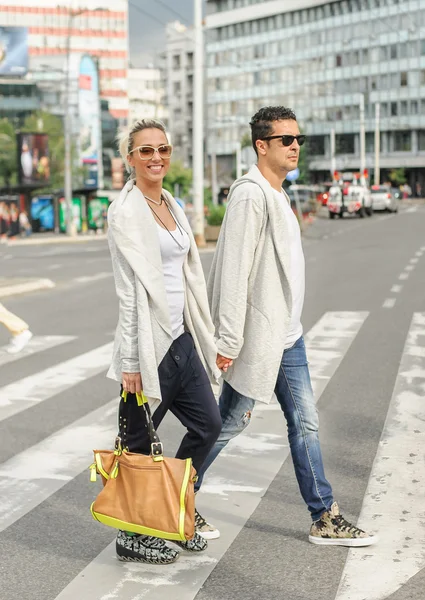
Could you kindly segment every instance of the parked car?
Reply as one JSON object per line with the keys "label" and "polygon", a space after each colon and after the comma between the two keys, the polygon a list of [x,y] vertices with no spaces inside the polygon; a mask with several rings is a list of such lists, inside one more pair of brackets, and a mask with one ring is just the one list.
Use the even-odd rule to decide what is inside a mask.
{"label": "parked car", "polygon": [[373,210],[379,211],[380,210],[385,210],[391,212],[398,212],[398,208],[400,193],[397,189],[382,185],[373,185],[371,189],[372,201]]}
{"label": "parked car", "polygon": [[330,188],[334,185],[331,183],[324,183],[324,184],[320,186],[320,189],[316,196],[316,199],[319,204],[323,206],[326,206],[330,196],[330,192],[329,194]]}
{"label": "parked car", "polygon": [[343,186],[333,185],[329,191],[329,198],[327,204],[330,219],[334,219],[337,214],[341,219],[345,213],[350,214],[358,214],[362,219],[366,215],[371,216],[373,212],[372,202],[370,190],[366,187],[358,184],[353,184],[346,182]]}

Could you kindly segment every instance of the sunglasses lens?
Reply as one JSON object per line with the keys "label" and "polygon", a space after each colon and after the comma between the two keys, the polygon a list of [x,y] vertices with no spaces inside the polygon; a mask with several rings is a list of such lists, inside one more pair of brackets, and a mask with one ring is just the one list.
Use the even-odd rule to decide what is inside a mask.
{"label": "sunglasses lens", "polygon": [[152,147],[148,146],[142,146],[138,148],[139,155],[142,160],[148,160],[152,158],[154,154],[154,150]]}
{"label": "sunglasses lens", "polygon": [[282,144],[285,146],[290,146],[293,142],[295,138],[295,136],[289,135],[282,135]]}
{"label": "sunglasses lens", "polygon": [[301,135],[297,137],[298,142],[299,146],[305,145],[304,144],[306,140],[306,136],[305,135]]}
{"label": "sunglasses lens", "polygon": [[170,145],[163,145],[158,148],[158,151],[161,158],[170,158],[172,153],[172,146]]}

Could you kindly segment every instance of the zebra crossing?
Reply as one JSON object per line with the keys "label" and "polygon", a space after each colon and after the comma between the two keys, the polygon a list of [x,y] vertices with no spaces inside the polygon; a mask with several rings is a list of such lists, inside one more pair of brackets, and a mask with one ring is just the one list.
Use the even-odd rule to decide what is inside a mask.
{"label": "zebra crossing", "polygon": [[[250,427],[230,443],[211,469],[199,499],[200,510],[221,529],[221,538],[210,543],[206,552],[198,556],[183,554],[175,564],[162,568],[150,565],[122,564],[115,560],[114,542],[105,544],[78,573],[67,580],[59,593],[35,592],[27,597],[31,600],[158,600],[192,600],[223,557],[261,501],[289,454],[284,418],[278,417],[280,406],[273,404],[256,406]],[[382,542],[374,548],[350,550],[335,600],[380,600],[389,596],[425,566],[422,549],[425,541],[425,528],[423,517],[425,469],[423,463],[423,451],[425,439],[423,400],[425,381],[425,313],[413,313],[386,422],[373,466],[359,522],[361,527],[377,531]],[[111,386],[111,395],[105,398],[104,406],[80,415],[78,419],[0,464],[0,541],[7,531],[69,483],[78,480],[91,461],[93,448],[110,447],[116,433],[117,401]],[[25,411],[52,398],[59,400],[64,392],[80,383],[92,389],[104,375],[111,357],[112,344],[108,343],[53,365],[0,388],[0,421],[15,420]],[[324,313],[305,335],[312,383],[316,398],[320,399],[370,316],[367,311],[335,311]],[[10,356],[0,350],[0,373],[11,364],[74,340],[72,336],[35,336],[22,354]],[[365,595],[364,580],[373,579],[373,588]],[[92,483],[92,496],[99,488]],[[93,521],[92,528],[101,527]]]}

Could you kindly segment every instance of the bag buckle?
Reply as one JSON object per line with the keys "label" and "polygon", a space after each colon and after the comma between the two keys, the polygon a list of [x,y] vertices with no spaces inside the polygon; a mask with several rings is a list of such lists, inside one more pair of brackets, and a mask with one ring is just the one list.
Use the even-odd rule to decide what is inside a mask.
{"label": "bag buckle", "polygon": [[163,446],[162,442],[153,442],[155,443],[151,443],[151,454],[155,462],[162,461],[163,459]]}
{"label": "bag buckle", "polygon": [[122,443],[120,435],[115,438],[114,451],[114,453],[118,455],[122,454]]}

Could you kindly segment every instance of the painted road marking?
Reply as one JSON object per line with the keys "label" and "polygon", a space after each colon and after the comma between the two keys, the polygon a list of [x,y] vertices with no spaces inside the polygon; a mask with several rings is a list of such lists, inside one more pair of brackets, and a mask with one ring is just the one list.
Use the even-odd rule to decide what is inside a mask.
{"label": "painted road marking", "polygon": [[409,276],[409,273],[406,273],[404,272],[399,275],[399,280],[407,280]]}
{"label": "painted road marking", "polygon": [[19,381],[0,388],[0,421],[18,413],[36,404],[44,401],[84,380],[100,373],[110,365],[112,355],[113,343],[109,343],[105,345],[22,379]]}
{"label": "painted road marking", "polygon": [[[252,422],[245,433],[232,440],[211,468],[199,499],[199,509],[221,530],[221,537],[210,544],[207,551],[198,556],[182,553],[177,563],[168,566],[159,572],[157,566],[140,564],[120,564],[115,557],[115,541],[102,552],[57,596],[56,600],[137,600],[162,600],[169,597],[175,600],[193,600],[200,588],[241,530],[253,512],[289,454],[285,420],[276,416],[277,404],[254,408]],[[346,354],[367,316],[368,312],[331,312],[325,314],[305,337],[313,387],[318,400]]]}
{"label": "painted road marking", "polygon": [[393,285],[391,289],[391,292],[394,293],[400,293],[403,287],[402,285]]}
{"label": "painted road marking", "polygon": [[109,448],[116,434],[117,408],[117,400],[115,399],[33,446],[0,465],[0,504],[2,508],[0,515],[0,532],[29,512],[75,477],[91,463],[93,448]]}
{"label": "painted road marking", "polygon": [[396,302],[396,299],[394,298],[387,298],[384,302],[382,306],[384,308],[389,308],[387,309],[393,308]]}
{"label": "painted road marking", "polygon": [[0,367],[25,357],[30,356],[48,349],[76,339],[76,336],[34,336],[23,350],[17,354],[8,354],[6,350],[7,346],[0,347]]}
{"label": "painted road marking", "polygon": [[360,528],[378,532],[380,542],[375,546],[350,550],[337,595],[335,600],[381,600],[389,597],[425,566],[425,522],[424,517],[425,495],[425,464],[423,458],[425,443],[424,404],[425,374],[425,313],[415,313],[408,334],[386,421],[372,470],[359,521]]}
{"label": "painted road marking", "polygon": [[105,279],[113,276],[113,272],[100,272],[102,273],[98,273],[91,276],[84,276],[78,277],[73,280],[76,283],[89,283]]}

